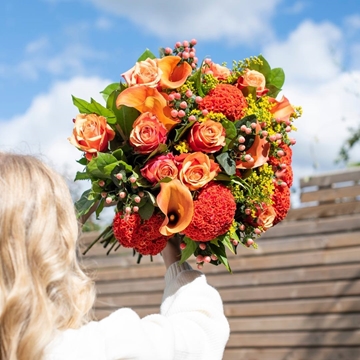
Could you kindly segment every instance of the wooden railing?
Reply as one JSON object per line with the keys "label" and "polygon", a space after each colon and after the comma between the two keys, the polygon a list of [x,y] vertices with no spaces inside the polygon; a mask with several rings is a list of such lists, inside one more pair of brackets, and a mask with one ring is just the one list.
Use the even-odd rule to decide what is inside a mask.
{"label": "wooden railing", "polygon": [[[236,256],[228,255],[233,274],[229,274],[223,266],[203,266],[209,282],[219,290],[223,299],[225,311],[231,325],[231,335],[224,356],[224,360],[360,360],[360,167],[351,170],[305,178],[300,181],[302,206],[289,212],[287,219],[266,232],[258,241],[259,250],[240,247]],[[163,277],[165,271],[161,256],[155,256],[153,262],[144,257],[139,266],[129,250],[121,250],[107,257],[100,245],[90,251],[84,260],[86,265],[96,270],[98,297],[96,304],[96,314],[100,319],[119,307],[130,306],[142,316],[158,312],[164,284]],[[95,234],[84,234],[83,242],[88,242]]]}

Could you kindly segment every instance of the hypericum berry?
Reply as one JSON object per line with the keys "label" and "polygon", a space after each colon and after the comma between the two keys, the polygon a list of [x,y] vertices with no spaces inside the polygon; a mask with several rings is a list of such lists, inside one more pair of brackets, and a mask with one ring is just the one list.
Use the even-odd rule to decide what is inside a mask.
{"label": "hypericum berry", "polygon": [[244,231],[245,229],[245,225],[243,224],[242,223],[239,227],[240,231]]}
{"label": "hypericum berry", "polygon": [[120,193],[119,191],[119,196],[122,200],[123,199],[126,197],[126,192],[122,191]]}
{"label": "hypericum berry", "polygon": [[198,255],[196,258],[197,263],[202,263],[204,261],[204,257],[202,255]]}
{"label": "hypericum berry", "polygon": [[172,49],[168,47],[166,48],[165,48],[164,52],[166,52],[164,53],[168,55],[172,53]]}
{"label": "hypericum berry", "polygon": [[295,145],[296,144],[296,140],[293,138],[291,138],[290,141],[291,145]]}
{"label": "hypericum berry", "polygon": [[190,115],[188,119],[190,121],[196,121],[196,117],[194,115]]}
{"label": "hypericum berry", "polygon": [[139,196],[136,196],[134,199],[135,202],[138,203],[142,200],[141,199]]}
{"label": "hypericum berry", "polygon": [[214,261],[218,260],[217,256],[214,254],[212,254],[211,257],[212,260]]}
{"label": "hypericum berry", "polygon": [[107,204],[111,204],[112,202],[112,198],[111,197],[107,197],[105,200],[105,201]]}
{"label": "hypericum berry", "polygon": [[211,257],[209,256],[205,256],[204,259],[205,264],[206,263],[210,263],[211,261]]}
{"label": "hypericum berry", "polygon": [[250,208],[246,208],[245,210],[245,214],[248,215],[252,214],[251,213],[251,209]]}
{"label": "hypericum berry", "polygon": [[189,54],[189,52],[185,51],[182,53],[182,58],[186,60],[187,59],[190,57]]}
{"label": "hypericum berry", "polygon": [[125,211],[128,215],[131,211],[131,208],[130,207],[127,207],[126,206]]}
{"label": "hypericum berry", "polygon": [[139,211],[139,207],[138,206],[134,206],[133,208],[133,212],[138,212]]}
{"label": "hypericum berry", "polygon": [[180,100],[181,98],[181,94],[179,93],[174,93],[174,96],[176,100]]}
{"label": "hypericum berry", "polygon": [[185,40],[183,42],[183,46],[186,47],[190,46],[189,45],[189,42]]}
{"label": "hypericum berry", "polygon": [[178,113],[178,117],[181,118],[185,116],[186,114],[183,110],[179,110]]}
{"label": "hypericum berry", "polygon": [[261,235],[261,230],[257,228],[255,229],[254,230],[255,234],[259,235],[260,233]]}
{"label": "hypericum berry", "polygon": [[190,42],[191,45],[195,46],[197,44],[197,40],[196,39],[192,39]]}
{"label": "hypericum berry", "polygon": [[250,246],[254,244],[254,241],[250,238],[246,240],[246,246],[250,247]]}
{"label": "hypericum berry", "polygon": [[207,111],[209,110],[204,109],[203,111],[202,109],[202,114],[203,116],[207,116],[209,112]]}
{"label": "hypericum berry", "polygon": [[197,104],[201,103],[203,100],[203,98],[199,96],[196,96],[195,101]]}
{"label": "hypericum berry", "polygon": [[170,101],[170,102],[174,100],[175,98],[175,97],[173,93],[172,93],[168,95],[168,101]]}
{"label": "hypericum berry", "polygon": [[123,174],[119,173],[117,175],[116,173],[116,177],[118,180],[122,180],[123,178]]}
{"label": "hypericum berry", "polygon": [[272,135],[270,135],[269,140],[272,141],[276,141],[277,139],[276,135],[274,134]]}
{"label": "hypericum berry", "polygon": [[105,181],[103,180],[99,180],[98,184],[99,184],[100,187],[103,187],[105,185]]}
{"label": "hypericum berry", "polygon": [[132,175],[129,179],[129,180],[132,184],[136,182],[136,178],[133,176]]}
{"label": "hypericum berry", "polygon": [[284,156],[284,151],[282,150],[278,150],[277,153],[278,156],[280,157]]}
{"label": "hypericum berry", "polygon": [[181,244],[180,242],[180,249],[183,250],[186,248],[186,243],[182,242]]}
{"label": "hypericum berry", "polygon": [[170,113],[173,118],[174,116],[174,118],[178,116],[178,111],[175,109],[171,110],[171,113]]}
{"label": "hypericum berry", "polygon": [[238,147],[239,151],[244,151],[246,147],[244,146],[246,145],[239,145]]}
{"label": "hypericum berry", "polygon": [[206,248],[206,244],[205,243],[201,243],[200,242],[199,247],[201,250],[205,250]]}
{"label": "hypericum berry", "polygon": [[179,106],[181,107],[179,108],[186,109],[188,105],[186,101],[182,101]]}
{"label": "hypericum berry", "polygon": [[102,198],[106,198],[107,197],[107,193],[105,192],[101,192],[101,196]]}
{"label": "hypericum berry", "polygon": [[232,243],[235,247],[236,246],[238,245],[239,241],[234,239],[233,238]]}
{"label": "hypericum berry", "polygon": [[244,143],[246,139],[244,138],[246,137],[241,136],[238,138],[238,142],[240,143]]}
{"label": "hypericum berry", "polygon": [[193,95],[192,91],[189,89],[185,92],[185,96],[189,98]]}
{"label": "hypericum berry", "polygon": [[178,48],[182,46],[181,42],[176,42],[175,47]]}

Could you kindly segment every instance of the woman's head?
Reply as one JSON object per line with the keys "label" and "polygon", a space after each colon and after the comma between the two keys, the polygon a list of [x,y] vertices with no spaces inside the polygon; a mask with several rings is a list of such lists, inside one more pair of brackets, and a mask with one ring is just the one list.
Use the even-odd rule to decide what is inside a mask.
{"label": "woman's head", "polygon": [[71,328],[80,326],[95,300],[92,281],[80,270],[76,257],[76,243],[78,235],[78,226],[71,197],[65,181],[55,172],[34,157],[0,152],[0,332],[1,358],[5,360],[22,359],[41,359],[42,351],[53,335],[51,330]]}

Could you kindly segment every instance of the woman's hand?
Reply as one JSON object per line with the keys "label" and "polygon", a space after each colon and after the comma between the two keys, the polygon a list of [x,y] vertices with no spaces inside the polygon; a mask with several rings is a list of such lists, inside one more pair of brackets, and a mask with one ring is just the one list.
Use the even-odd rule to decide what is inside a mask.
{"label": "woman's hand", "polygon": [[165,248],[163,249],[162,254],[166,268],[167,268],[175,262],[179,261],[181,258],[181,250],[180,248],[181,236],[177,234],[171,238],[169,239]]}

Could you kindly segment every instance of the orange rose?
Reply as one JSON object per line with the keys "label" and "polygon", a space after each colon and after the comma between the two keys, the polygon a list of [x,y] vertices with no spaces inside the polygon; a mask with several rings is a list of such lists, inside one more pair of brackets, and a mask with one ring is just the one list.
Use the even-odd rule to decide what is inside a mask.
{"label": "orange rose", "polygon": [[265,204],[264,208],[259,214],[257,218],[257,225],[262,227],[264,231],[268,230],[269,228],[273,226],[273,223],[276,216],[276,213],[273,207],[271,206],[266,206]]}
{"label": "orange rose", "polygon": [[207,64],[209,66],[204,66],[202,70],[203,73],[207,74],[211,74],[216,78],[219,80],[226,80],[231,74],[231,72],[227,67],[211,62]]}
{"label": "orange rose", "polygon": [[266,85],[266,81],[265,76],[261,73],[255,70],[252,70],[246,69],[244,74],[238,79],[238,86],[241,90],[242,89],[248,86],[257,88],[256,89],[256,93],[259,97],[267,93],[268,91],[265,86]]}
{"label": "orange rose", "polygon": [[156,61],[152,59],[148,58],[144,61],[141,61],[136,63],[134,67],[130,69],[126,72],[122,74],[122,78],[123,77],[127,83],[129,87],[137,85],[145,85],[151,87],[156,87],[160,80],[161,76],[163,72],[158,66]]}
{"label": "orange rose", "polygon": [[94,155],[98,152],[104,151],[108,146],[108,142],[114,139],[115,133],[113,129],[108,124],[105,117],[94,114],[78,114],[74,120],[74,126],[72,135],[68,139],[70,143],[86,153],[85,156],[90,161]]}
{"label": "orange rose", "polygon": [[181,182],[185,185],[191,190],[196,190],[202,187],[215,178],[220,171],[220,166],[216,163],[205,154],[201,152],[196,152],[189,154],[183,154],[174,158],[179,164],[179,178]]}
{"label": "orange rose", "polygon": [[151,183],[155,183],[166,177],[173,179],[177,178],[178,170],[174,162],[174,156],[170,153],[166,155],[162,155],[155,157],[147,162],[145,166],[140,170],[142,175]]}
{"label": "orange rose", "polygon": [[225,130],[222,125],[218,122],[211,120],[207,120],[204,122],[196,122],[192,127],[189,134],[188,141],[190,146],[192,150],[197,151],[208,153],[213,153],[221,149],[225,144]]}
{"label": "orange rose", "polygon": [[137,153],[144,154],[149,154],[157,148],[160,143],[165,143],[167,138],[167,131],[165,127],[154,115],[149,112],[145,112],[139,116],[136,120],[133,125],[133,129],[130,134],[129,140],[130,144],[134,149]]}
{"label": "orange rose", "polygon": [[169,88],[174,89],[183,85],[192,71],[191,66],[186,62],[184,62],[179,65],[181,58],[178,56],[167,56],[161,59],[151,59],[149,58],[143,61],[137,62],[135,66],[124,73],[122,75],[129,87],[143,85],[154,88],[160,85],[164,88]]}

